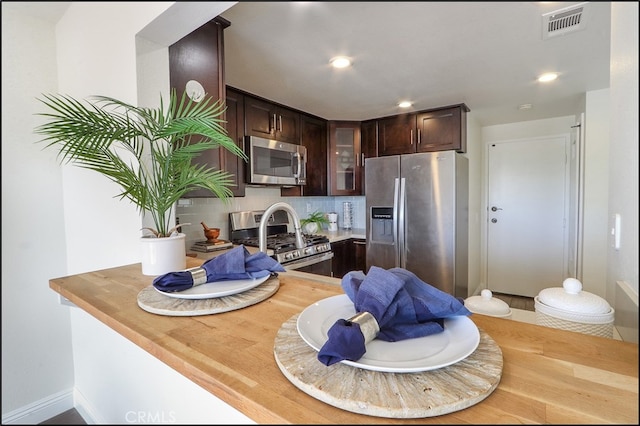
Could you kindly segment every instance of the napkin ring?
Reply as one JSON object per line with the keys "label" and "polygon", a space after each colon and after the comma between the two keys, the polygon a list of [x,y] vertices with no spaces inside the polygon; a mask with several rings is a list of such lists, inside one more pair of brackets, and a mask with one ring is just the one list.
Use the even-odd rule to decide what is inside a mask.
{"label": "napkin ring", "polygon": [[374,316],[370,313],[365,311],[366,312],[361,312],[346,320],[349,322],[358,324],[363,335],[366,344],[375,339],[380,331],[379,325],[377,321]]}
{"label": "napkin ring", "polygon": [[195,286],[203,284],[207,282],[207,273],[205,269],[200,267],[194,267],[186,270],[191,274],[193,281],[193,286]]}

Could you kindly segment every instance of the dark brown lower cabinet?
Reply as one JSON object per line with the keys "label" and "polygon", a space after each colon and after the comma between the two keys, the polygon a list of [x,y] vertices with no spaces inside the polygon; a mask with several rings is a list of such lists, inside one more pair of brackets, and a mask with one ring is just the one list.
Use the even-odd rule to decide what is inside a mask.
{"label": "dark brown lower cabinet", "polygon": [[353,264],[353,270],[360,270],[367,273],[366,262],[366,239],[351,239],[352,247],[352,252],[354,257]]}
{"label": "dark brown lower cabinet", "polygon": [[334,254],[333,263],[333,277],[337,278],[341,278],[350,271],[359,270],[366,272],[366,241],[363,239],[349,239],[330,243]]}

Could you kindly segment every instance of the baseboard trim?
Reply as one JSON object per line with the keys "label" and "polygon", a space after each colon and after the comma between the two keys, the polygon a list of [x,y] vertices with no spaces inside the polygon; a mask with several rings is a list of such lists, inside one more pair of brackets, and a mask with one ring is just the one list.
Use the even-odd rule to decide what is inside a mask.
{"label": "baseboard trim", "polygon": [[75,407],[78,412],[83,418],[87,424],[107,424],[107,422],[97,416],[97,412],[89,401],[85,398],[83,394],[76,389],[74,389],[74,395]]}
{"label": "baseboard trim", "polygon": [[73,388],[47,397],[6,414],[2,416],[2,424],[37,424],[56,416],[74,407],[74,403]]}

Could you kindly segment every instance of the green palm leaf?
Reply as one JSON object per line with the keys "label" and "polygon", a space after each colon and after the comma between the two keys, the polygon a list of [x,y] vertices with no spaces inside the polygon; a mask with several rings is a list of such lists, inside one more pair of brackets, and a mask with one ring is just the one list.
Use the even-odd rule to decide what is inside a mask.
{"label": "green palm leaf", "polygon": [[94,96],[84,103],[66,95],[45,95],[39,100],[48,108],[48,112],[37,114],[48,120],[34,130],[45,137],[41,140],[49,147],[57,147],[59,161],[64,164],[68,163],[100,173],[120,186],[121,192],[115,196],[133,202],[141,212],[149,212],[152,216],[159,236],[166,236],[170,228],[170,210],[177,201],[188,192],[197,189],[207,189],[215,196],[225,201],[232,197],[233,176],[224,171],[193,163],[193,159],[208,150],[221,147],[246,160],[244,152],[229,138],[221,118],[225,110],[224,102],[208,97],[196,103],[183,94],[179,99],[173,89],[166,110],[161,97],[159,108],[138,107],[110,97]]}

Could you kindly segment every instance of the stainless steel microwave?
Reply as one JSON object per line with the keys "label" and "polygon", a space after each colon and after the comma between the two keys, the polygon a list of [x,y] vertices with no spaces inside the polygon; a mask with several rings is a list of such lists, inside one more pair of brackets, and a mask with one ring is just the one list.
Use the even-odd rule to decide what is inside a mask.
{"label": "stainless steel microwave", "polygon": [[247,184],[296,185],[306,185],[306,160],[307,152],[304,146],[281,142],[254,136],[245,136],[245,149],[249,159],[249,164],[247,168]]}

